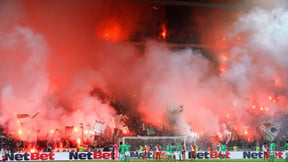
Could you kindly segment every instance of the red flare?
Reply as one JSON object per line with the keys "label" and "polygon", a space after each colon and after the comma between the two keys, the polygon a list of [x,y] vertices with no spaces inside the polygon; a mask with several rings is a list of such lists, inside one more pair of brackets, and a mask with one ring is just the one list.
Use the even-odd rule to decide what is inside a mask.
{"label": "red flare", "polygon": [[162,24],[161,27],[162,31],[160,35],[160,36],[162,39],[166,39],[167,35],[167,33],[166,24]]}
{"label": "red flare", "polygon": [[34,148],[30,150],[30,153],[35,153],[36,151]]}
{"label": "red flare", "polygon": [[77,132],[79,131],[78,128],[74,128],[74,131]]}
{"label": "red flare", "polygon": [[77,141],[78,146],[80,146],[81,142],[81,139],[79,137]]}
{"label": "red flare", "polygon": [[128,132],[124,129],[123,132],[125,134]]}
{"label": "red flare", "polygon": [[280,80],[281,79],[274,79],[274,86],[279,87],[281,83]]}
{"label": "red flare", "polygon": [[244,134],[247,135],[248,135],[248,131],[244,131]]}
{"label": "red flare", "polygon": [[21,135],[23,133],[22,130],[18,130],[18,134]]}
{"label": "red flare", "polygon": [[107,32],[107,33],[104,34],[103,37],[105,40],[110,40],[111,38],[111,34]]}
{"label": "red flare", "polygon": [[221,65],[219,68],[219,72],[222,73],[224,73],[226,71],[224,66]]}
{"label": "red flare", "polygon": [[165,39],[166,39],[166,32],[163,31],[161,34],[162,38]]}

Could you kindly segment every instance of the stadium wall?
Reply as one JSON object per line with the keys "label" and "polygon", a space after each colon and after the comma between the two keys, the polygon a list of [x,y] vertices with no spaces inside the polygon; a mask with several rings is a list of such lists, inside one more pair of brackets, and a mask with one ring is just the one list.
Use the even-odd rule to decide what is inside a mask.
{"label": "stadium wall", "polygon": [[[49,160],[51,161],[56,160],[54,161],[61,160],[105,160],[112,159],[112,152],[52,152],[50,153],[44,152],[40,153],[10,153],[6,155],[7,161],[44,161]],[[229,159],[263,159],[263,152],[249,151],[246,151],[242,152],[227,152],[226,154],[226,158]],[[197,159],[216,159],[220,157],[220,156],[219,152],[198,151],[196,155]],[[131,151],[129,156],[133,159],[142,158],[143,152]],[[285,153],[283,152],[276,152],[275,157],[275,158],[280,159],[286,158],[284,157]],[[150,151],[152,152],[148,152],[148,158],[152,160],[154,152]],[[191,157],[191,152],[186,152],[186,159]],[[161,156],[164,158],[165,152],[163,152]]]}

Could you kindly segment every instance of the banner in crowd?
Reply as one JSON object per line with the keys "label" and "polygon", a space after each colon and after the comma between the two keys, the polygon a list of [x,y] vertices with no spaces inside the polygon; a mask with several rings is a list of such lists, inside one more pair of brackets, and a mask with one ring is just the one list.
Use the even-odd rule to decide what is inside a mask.
{"label": "banner in crowd", "polygon": [[[105,160],[112,159],[112,152],[52,152],[50,153],[44,152],[40,153],[10,153],[6,155],[7,162],[8,161],[46,161],[69,160]],[[264,152],[249,151],[245,151],[243,152],[227,152],[226,154],[226,158],[229,159],[263,159]],[[220,157],[220,153],[218,152],[217,152],[200,151],[196,153],[196,159],[219,159]],[[144,153],[136,151],[131,151],[130,154],[130,158],[133,159],[141,159]],[[284,159],[285,157],[285,153],[283,152],[276,152],[275,154],[275,158],[278,159]],[[148,159],[150,159],[154,158],[154,156],[155,152],[148,152],[147,155]],[[191,159],[191,152],[186,152],[186,156],[185,154],[186,159]],[[164,152],[162,153],[161,154],[161,158],[165,159],[165,152]],[[177,153],[176,156],[177,158]]]}

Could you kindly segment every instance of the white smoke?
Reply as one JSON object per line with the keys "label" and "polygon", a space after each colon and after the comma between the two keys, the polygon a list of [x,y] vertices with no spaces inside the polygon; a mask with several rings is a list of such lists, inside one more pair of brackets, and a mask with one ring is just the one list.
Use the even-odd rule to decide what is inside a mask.
{"label": "white smoke", "polygon": [[[43,97],[46,95],[49,83],[45,70],[47,51],[46,43],[43,39],[43,37],[34,33],[28,28],[17,27],[9,33],[4,33],[0,43],[2,48],[1,49],[1,61],[2,61],[0,74],[1,78],[0,84],[2,88],[1,93],[2,111],[6,113],[1,116],[12,116],[16,117],[16,113],[32,113],[37,111],[41,105]],[[19,110],[24,110],[24,112],[19,112]]]}
{"label": "white smoke", "polygon": [[236,28],[236,32],[249,32],[248,41],[246,47],[253,53],[255,53],[255,57],[261,59],[261,57],[265,59],[269,59],[270,64],[265,64],[269,66],[273,66],[273,64],[277,64],[277,66],[287,70],[288,64],[288,59],[285,59],[288,47],[286,45],[288,32],[287,29],[288,25],[287,21],[288,17],[288,11],[283,9],[279,8],[277,9],[267,10],[261,9],[257,9],[253,10],[246,15],[240,18]]}

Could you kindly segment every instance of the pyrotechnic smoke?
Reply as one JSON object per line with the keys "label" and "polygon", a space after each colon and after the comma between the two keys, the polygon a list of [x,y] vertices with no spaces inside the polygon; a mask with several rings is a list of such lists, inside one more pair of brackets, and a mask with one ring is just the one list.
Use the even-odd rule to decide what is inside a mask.
{"label": "pyrotechnic smoke", "polygon": [[[92,96],[90,92],[98,86],[105,91],[105,82],[103,82],[97,72],[88,67],[73,71],[73,76],[67,81],[63,81],[65,85],[65,89],[59,89],[52,81],[53,74],[49,70],[48,60],[52,58],[52,62],[56,61],[57,57],[50,55],[53,48],[49,47],[43,35],[34,32],[32,28],[26,27],[18,24],[16,18],[12,17],[12,22],[6,21],[1,21],[1,25],[0,36],[1,34],[0,49],[1,69],[0,74],[1,78],[0,82],[1,96],[1,114],[0,123],[7,131],[17,133],[17,129],[19,136],[23,139],[28,140],[37,133],[39,135],[43,137],[49,133],[56,129],[63,131],[66,125],[73,125],[79,128],[81,123],[94,125],[95,120],[100,120],[104,122],[109,126],[114,126],[113,119],[114,110],[104,101]],[[17,11],[13,4],[9,4],[1,6],[5,12],[1,13],[1,18],[5,19]],[[24,119],[17,119],[17,114],[28,114]],[[69,65],[64,63],[64,68],[70,69]],[[39,112],[39,115],[32,117],[35,112]],[[56,68],[60,71],[63,70],[60,66]],[[11,10],[6,9],[6,7],[10,8]]]}
{"label": "pyrotechnic smoke", "polygon": [[[275,87],[283,88],[287,81],[287,60],[285,56],[288,35],[287,12],[279,9],[269,10],[256,9],[240,17],[236,22],[235,28],[231,28],[227,42],[231,41],[234,37],[243,36],[241,41],[237,43],[232,41],[232,46],[225,51],[225,62],[217,57],[216,61],[205,57],[201,51],[188,49],[182,50],[171,50],[164,44],[152,41],[147,41],[144,47],[144,53],[138,52],[136,48],[128,42],[120,42],[120,40],[126,40],[136,31],[144,32],[149,29],[139,29],[137,25],[142,21],[152,23],[153,14],[149,15],[139,14],[137,9],[146,10],[149,6],[128,5],[129,9],[120,12],[113,10],[117,7],[104,3],[89,1],[79,7],[78,1],[72,1],[68,4],[57,1],[49,1],[48,6],[37,1],[30,1],[16,5],[9,3],[0,9],[0,92],[1,96],[0,115],[0,123],[10,132],[20,129],[24,131],[39,132],[45,135],[55,129],[63,130],[65,125],[78,125],[82,122],[93,124],[95,120],[100,120],[110,126],[114,126],[113,117],[117,111],[129,114],[140,113],[142,119],[157,126],[167,123],[165,116],[167,109],[166,105],[184,105],[183,113],[178,117],[179,134],[190,128],[196,132],[204,132],[211,135],[219,134],[222,122],[233,124],[243,132],[253,119],[250,111],[254,104],[257,112],[264,111],[268,108],[270,112],[287,111],[287,98],[275,95]],[[22,126],[17,122],[16,113],[22,113],[33,114],[37,111],[41,112],[36,117],[27,121]],[[111,98],[115,98],[126,106],[120,111],[110,106]],[[218,64],[226,67],[220,74]],[[275,104],[272,99],[278,99]]]}
{"label": "pyrotechnic smoke", "polygon": [[[186,121],[191,121],[193,130],[201,131],[205,131],[209,130],[215,134],[221,127],[218,126],[219,122],[227,122],[234,125],[238,130],[240,134],[248,134],[248,129],[257,127],[263,118],[259,117],[255,117],[255,113],[266,117],[272,115],[279,113],[287,112],[287,97],[282,97],[285,93],[280,95],[275,91],[277,87],[284,90],[287,83],[287,60],[285,54],[287,50],[285,43],[287,40],[287,12],[283,9],[254,9],[245,14],[242,14],[236,22],[231,22],[231,24],[236,24],[234,28],[225,28],[227,37],[227,46],[233,44],[226,52],[225,61],[222,60],[219,51],[214,51],[219,57],[218,64],[224,64],[225,68],[220,76],[215,71],[215,62],[212,62],[193,51],[187,50],[178,52],[173,52],[155,45],[150,45],[146,53],[149,66],[152,70],[144,85],[142,105],[141,110],[147,110],[147,108],[155,114],[155,107],[161,110],[157,116],[161,116],[160,114],[165,111],[164,104],[168,102],[183,104],[185,108],[183,114]],[[148,118],[152,116],[147,114]]]}

